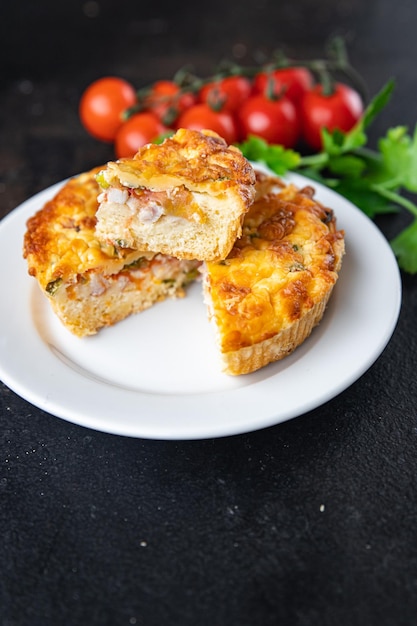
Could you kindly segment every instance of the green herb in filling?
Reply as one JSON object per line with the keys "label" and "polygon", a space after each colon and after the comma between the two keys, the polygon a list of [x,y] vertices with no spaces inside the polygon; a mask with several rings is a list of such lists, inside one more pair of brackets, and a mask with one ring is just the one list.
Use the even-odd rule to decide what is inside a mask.
{"label": "green herb in filling", "polygon": [[46,291],[51,297],[55,294],[62,282],[62,278],[58,278],[54,280],[49,282],[46,287]]}

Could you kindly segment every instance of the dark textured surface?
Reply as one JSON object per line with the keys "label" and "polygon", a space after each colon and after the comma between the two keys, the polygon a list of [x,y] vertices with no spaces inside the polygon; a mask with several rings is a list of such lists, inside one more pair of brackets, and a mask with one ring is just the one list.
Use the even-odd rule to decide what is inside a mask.
{"label": "dark textured surface", "polygon": [[[255,626],[283,625],[412,626],[417,622],[417,429],[416,338],[417,278],[403,275],[403,302],[399,322],[389,345],[371,369],[341,395],[308,414],[267,430],[217,440],[164,442],[124,438],[88,430],[56,418],[32,406],[0,384],[1,443],[0,448],[0,622],[2,626],[40,625]],[[110,2],[26,2],[2,4],[0,26],[2,77],[0,88],[0,216],[4,216],[24,199],[57,181],[113,157],[112,148],[88,137],[79,124],[76,105],[85,86],[100,75],[113,73],[127,77],[139,87],[157,78],[170,77],[180,66],[191,62],[202,75],[223,57],[231,57],[236,44],[246,44],[247,57],[283,46],[294,56],[319,56],[328,35],[341,34],[347,39],[352,59],[374,93],[391,76],[398,81],[393,101],[371,129],[374,138],[396,123],[415,125],[416,112],[417,5],[411,0],[401,2],[345,0],[232,3],[213,0],[207,8],[195,3],[170,4],[162,13],[157,3]],[[408,221],[403,213],[377,220],[382,231],[389,239]]]}

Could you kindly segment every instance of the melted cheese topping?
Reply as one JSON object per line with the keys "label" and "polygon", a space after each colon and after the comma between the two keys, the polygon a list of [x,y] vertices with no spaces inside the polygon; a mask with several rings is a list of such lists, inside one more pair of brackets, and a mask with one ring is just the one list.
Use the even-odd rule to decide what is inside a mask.
{"label": "melted cheese topping", "polygon": [[116,250],[113,246],[101,243],[95,235],[96,213],[98,206],[97,197],[100,190],[95,177],[100,168],[96,168],[91,171],[74,178],[65,184],[53,199],[28,220],[26,233],[24,237],[23,256],[27,259],[29,274],[36,277],[41,286],[51,295],[62,282],[70,283],[78,280],[80,276],[93,271],[110,275],[120,271],[126,266],[141,258],[151,258],[153,254],[127,249]]}
{"label": "melted cheese topping", "polygon": [[205,283],[211,302],[211,312],[215,319],[221,352],[235,351],[273,337],[298,320],[318,302],[323,299],[336,282],[344,249],[344,234],[336,229],[335,220],[332,212],[313,200],[311,187],[300,191],[291,185],[286,187],[277,179],[258,176],[258,197],[245,217],[242,236],[235,244],[226,260],[214,263],[207,263]]}
{"label": "melted cheese topping", "polygon": [[124,158],[108,163],[106,168],[100,172],[98,179],[104,190],[109,186],[118,186],[136,188],[144,187],[154,190],[161,190],[181,186],[191,191],[205,192],[211,194],[223,194],[231,188],[238,188],[241,194],[251,200],[255,181],[255,174],[251,165],[236,147],[230,146],[218,135],[211,131],[197,131],[180,128],[173,136],[166,139],[160,144],[148,144],[139,149],[134,158]]}

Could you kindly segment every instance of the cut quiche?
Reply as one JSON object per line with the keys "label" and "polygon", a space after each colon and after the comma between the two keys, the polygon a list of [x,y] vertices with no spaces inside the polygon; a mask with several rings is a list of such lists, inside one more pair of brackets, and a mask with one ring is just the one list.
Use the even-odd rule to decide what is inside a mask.
{"label": "cut quiche", "polygon": [[35,277],[55,312],[65,326],[77,336],[93,335],[101,328],[111,325],[168,297],[180,297],[185,294],[184,287],[202,272],[204,296],[213,325],[224,372],[233,376],[253,372],[288,355],[307,338],[322,318],[340,270],[344,253],[344,232],[337,229],[334,212],[317,201],[312,187],[298,188],[292,184],[287,185],[277,177],[257,171],[254,187],[254,199],[244,218],[241,235],[233,240],[232,248],[223,260],[209,261],[177,258],[171,255],[118,246],[98,238],[96,228],[99,188],[97,177],[104,169],[97,168],[68,180],[48,203],[28,220],[24,237],[23,254],[27,261],[29,274]]}
{"label": "cut quiche", "polygon": [[27,260],[29,274],[36,278],[44,294],[48,297],[53,309],[64,325],[75,335],[82,336],[94,334],[102,327],[111,325],[168,297],[180,297],[184,295],[184,286],[197,276],[199,263],[191,260],[181,260],[165,255],[117,247],[99,242],[95,231],[99,189],[96,176],[101,167],[73,178],[67,182],[49,202],[28,220],[24,240],[23,255]]}
{"label": "cut quiche", "polygon": [[241,233],[242,221],[255,196],[255,174],[251,165],[237,148],[230,146],[215,132],[181,129],[160,144],[148,144],[142,147],[133,158],[123,158],[107,164],[97,177],[102,189],[99,199],[96,234],[103,242],[121,248],[134,248],[154,252],[158,252],[184,259],[215,260],[224,259]]}
{"label": "cut quiche", "polygon": [[225,373],[235,375],[252,372],[289,354],[306,339],[321,319],[338,276],[344,252],[344,232],[337,229],[333,212],[316,201],[311,186],[300,189],[291,184],[286,186],[279,178],[257,173],[257,197],[245,217],[242,236],[236,242],[226,259],[204,264],[204,291],[210,318],[213,323]]}

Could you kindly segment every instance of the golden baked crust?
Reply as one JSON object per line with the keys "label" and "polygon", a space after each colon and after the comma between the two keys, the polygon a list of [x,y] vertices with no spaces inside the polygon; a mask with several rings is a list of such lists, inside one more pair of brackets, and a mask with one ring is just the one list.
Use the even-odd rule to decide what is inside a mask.
{"label": "golden baked crust", "polygon": [[100,239],[113,245],[164,253],[180,258],[213,260],[225,258],[241,232],[242,220],[254,198],[255,190],[255,174],[251,165],[237,148],[230,146],[214,132],[179,129],[172,137],[165,139],[160,145],[148,144],[140,149],[133,158],[109,162],[97,177],[103,191],[99,199],[100,205],[97,215],[97,234]]}
{"label": "golden baked crust", "polygon": [[36,278],[43,292],[49,299],[53,309],[70,331],[79,336],[94,334],[102,327],[113,324],[131,314],[147,308],[157,301],[167,297],[184,295],[183,286],[195,277],[198,262],[183,261],[165,256],[126,248],[122,249],[99,242],[95,232],[99,188],[95,176],[101,168],[97,168],[69,180],[50,201],[28,220],[23,245],[23,255],[27,261],[29,274]]}
{"label": "golden baked crust", "polygon": [[204,289],[210,316],[214,324],[225,373],[234,375],[252,372],[287,355],[303,342],[322,317],[340,269],[344,250],[344,233],[337,229],[333,211],[314,200],[312,187],[298,189],[293,185],[286,185],[277,178],[258,173],[257,197],[244,219],[242,236],[236,243],[225,261],[205,263]]}

